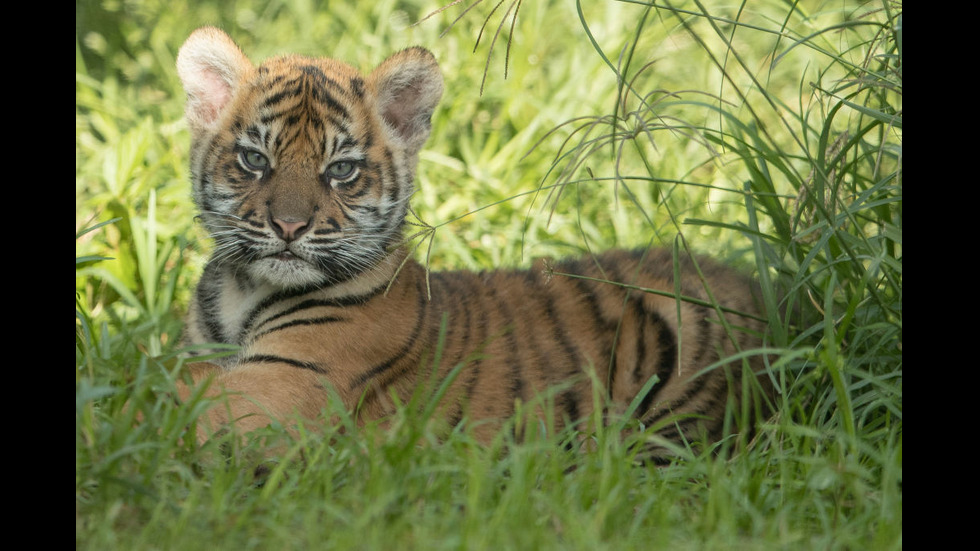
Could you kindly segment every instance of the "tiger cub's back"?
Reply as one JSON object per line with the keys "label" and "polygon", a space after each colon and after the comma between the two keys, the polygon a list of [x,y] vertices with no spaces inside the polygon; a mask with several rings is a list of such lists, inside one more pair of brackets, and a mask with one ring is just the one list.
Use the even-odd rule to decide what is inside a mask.
{"label": "tiger cub's back", "polygon": [[[444,314],[448,321],[441,353],[444,371],[460,363],[464,364],[449,397],[449,418],[502,419],[514,413],[515,404],[533,402],[550,395],[557,425],[589,421],[598,389],[607,416],[623,413],[653,376],[653,387],[642,397],[635,414],[646,427],[671,420],[660,435],[677,440],[681,432],[690,439],[705,431],[711,440],[720,436],[729,397],[737,396],[743,369],[742,362],[717,363],[737,352],[760,348],[764,329],[754,282],[730,268],[708,259],[675,258],[670,250],[652,249],[633,251],[614,250],[596,256],[556,262],[540,261],[527,271],[459,272],[432,273],[429,324],[438,324]],[[753,356],[744,368],[762,375],[760,356]],[[681,278],[675,280],[675,265]]]}

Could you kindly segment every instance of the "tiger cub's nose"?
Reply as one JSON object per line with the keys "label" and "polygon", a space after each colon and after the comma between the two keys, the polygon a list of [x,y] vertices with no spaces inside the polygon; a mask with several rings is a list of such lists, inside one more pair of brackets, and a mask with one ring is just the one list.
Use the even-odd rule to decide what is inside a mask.
{"label": "tiger cub's nose", "polygon": [[277,218],[273,218],[273,228],[279,237],[288,242],[296,239],[306,232],[309,225],[309,221],[295,221],[285,220]]}

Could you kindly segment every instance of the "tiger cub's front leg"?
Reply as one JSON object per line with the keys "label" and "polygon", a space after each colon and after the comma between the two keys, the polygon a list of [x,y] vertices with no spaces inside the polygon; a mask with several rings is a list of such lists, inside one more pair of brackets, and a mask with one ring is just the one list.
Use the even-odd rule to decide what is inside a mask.
{"label": "tiger cub's front leg", "polygon": [[197,440],[202,444],[216,434],[230,429],[243,434],[278,423],[288,423],[292,419],[316,419],[327,402],[327,393],[317,374],[274,365],[248,364],[227,371],[214,364],[200,362],[187,365],[185,379],[177,382],[178,399],[183,403],[191,400],[198,392],[203,390],[202,397],[212,402],[205,413],[198,419]]}

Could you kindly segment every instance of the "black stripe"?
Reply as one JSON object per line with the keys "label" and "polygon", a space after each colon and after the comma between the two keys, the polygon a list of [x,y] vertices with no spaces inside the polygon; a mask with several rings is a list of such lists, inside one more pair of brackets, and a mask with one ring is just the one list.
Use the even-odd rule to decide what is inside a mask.
{"label": "black stripe", "polygon": [[[474,324],[477,329],[475,339],[481,351],[489,344],[489,328],[488,309],[485,305],[484,300],[484,295],[481,293],[469,293],[471,296],[471,300],[479,298],[480,302],[476,308],[466,308],[468,323],[470,323],[471,312],[475,311],[479,313],[479,320]],[[481,378],[484,373],[483,368],[483,362],[482,358],[477,358],[473,363],[470,369],[472,374],[470,380],[467,382],[466,393],[467,402],[471,404],[474,393]],[[469,350],[469,340],[463,342]]]}
{"label": "black stripe", "polygon": [[343,118],[349,118],[349,114],[345,107],[336,100],[328,91],[325,85],[329,85],[342,92],[346,92],[345,88],[325,74],[320,68],[312,65],[306,65],[299,69],[307,75],[306,84],[308,85],[311,98],[319,103],[324,104],[329,108],[340,113]]}
{"label": "black stripe", "polygon": [[[569,332],[564,325],[555,305],[554,295],[540,280],[541,273],[536,272],[527,272],[531,277],[531,283],[540,302],[543,302],[543,307],[547,318],[552,324],[552,338],[563,351],[566,359],[561,364],[567,366],[568,372],[556,374],[563,379],[570,379],[580,375],[585,362],[579,347],[570,339]],[[563,407],[567,415],[570,415],[569,422],[578,422],[578,393],[574,390],[569,390],[561,396],[572,403],[565,403]],[[583,339],[588,335],[582,335]]]}
{"label": "black stripe", "polygon": [[317,364],[313,362],[306,362],[294,359],[270,355],[256,355],[243,358],[239,364],[252,363],[259,363],[263,364],[274,363],[280,363],[295,367],[314,371],[325,375],[328,371]]}
{"label": "black stripe", "polygon": [[420,280],[417,285],[417,289],[418,301],[417,305],[418,311],[415,323],[415,327],[413,331],[405,345],[389,359],[371,368],[354,379],[349,388],[353,390],[363,385],[371,379],[383,374],[388,371],[404,358],[415,345],[421,332],[428,311],[426,301],[426,294],[424,286],[424,282]]}
{"label": "black stripe", "polygon": [[[615,349],[616,333],[619,325],[614,321],[609,319],[604,315],[597,295],[599,285],[605,285],[576,278],[568,278],[570,282],[579,289],[579,298],[587,304],[589,310],[592,314],[591,318],[598,326],[598,336],[601,340],[601,356],[592,359],[597,362],[604,362],[602,368],[606,370],[607,376],[606,384],[608,389],[612,389],[615,379],[617,358]],[[591,274],[583,267],[569,266],[569,273],[593,276],[598,274]],[[601,368],[597,363],[596,368]]]}
{"label": "black stripe", "polygon": [[456,407],[453,412],[448,419],[448,424],[450,428],[454,428],[459,425],[462,420],[462,404],[458,401],[455,403]]}
{"label": "black stripe", "polygon": [[693,356],[693,363],[699,366],[711,363],[709,359],[715,351],[715,345],[716,341],[713,324],[708,319],[706,315],[702,315],[701,309],[696,310],[700,316],[697,323],[699,329],[698,334],[697,350]]}
{"label": "black stripe", "polygon": [[320,325],[343,321],[347,321],[347,318],[332,316],[326,316],[322,317],[303,319],[290,321],[262,331],[253,336],[253,341],[268,334],[287,329],[291,327]]}
{"label": "black stripe", "polygon": [[301,82],[297,79],[293,79],[288,85],[289,87],[267,97],[261,103],[260,108],[265,109],[277,106],[288,98],[299,96],[302,91]]}
{"label": "black stripe", "polygon": [[315,287],[306,287],[294,290],[281,291],[268,297],[253,308],[246,317],[239,337],[243,339],[245,334],[253,329],[253,324],[256,329],[275,320],[302,310],[318,307],[334,307],[343,308],[365,304],[374,297],[384,292],[387,287],[387,282],[361,295],[353,295],[332,299],[309,299],[274,314],[263,320],[256,325],[257,320],[264,311],[270,309],[277,303],[302,296],[320,290]]}
{"label": "black stripe", "polygon": [[636,333],[635,352],[636,360],[632,370],[632,383],[637,384],[642,384],[644,361],[646,358],[646,341],[645,336],[647,325],[649,320],[644,311],[643,306],[639,299],[629,301],[637,318],[634,329]]}
{"label": "black stripe", "polygon": [[657,312],[647,312],[654,323],[659,329],[657,333],[659,362],[655,372],[660,380],[643,399],[637,411],[637,415],[643,416],[650,406],[655,396],[664,388],[672,377],[677,360],[677,351],[676,338],[666,321]]}
{"label": "black stripe", "polygon": [[300,66],[300,70],[308,76],[314,79],[318,85],[322,86],[326,84],[331,86],[342,93],[346,93],[348,90],[345,86],[332,78],[319,67],[311,64]]}
{"label": "black stripe", "polygon": [[356,98],[357,97],[359,99],[363,97],[365,92],[365,87],[363,79],[359,77],[352,77],[349,83],[350,89]]}
{"label": "black stripe", "polygon": [[213,193],[214,183],[209,173],[205,172],[200,179],[200,184],[197,196],[201,204],[199,206],[202,212],[211,212],[215,210],[211,195]]}
{"label": "black stripe", "polygon": [[199,320],[198,328],[204,335],[202,341],[233,344],[240,344],[240,341],[231,341],[225,331],[221,320],[220,289],[214,284],[215,278],[219,277],[216,266],[209,262],[196,290],[196,297],[199,310]]}
{"label": "black stripe", "polygon": [[[673,421],[667,426],[657,433],[657,435],[681,444],[681,436],[690,439],[701,425],[710,421],[703,412],[697,412],[685,412],[685,415],[692,415]],[[650,421],[655,421],[665,417],[672,412],[669,408],[663,408],[657,416]]]}
{"label": "black stripe", "polygon": [[578,405],[578,398],[577,393],[573,390],[569,390],[558,395],[559,404],[560,408],[565,412],[567,426],[573,426],[581,420]]}
{"label": "black stripe", "polygon": [[569,338],[569,333],[561,322],[561,316],[558,315],[552,293],[544,292],[539,282],[536,274],[533,275],[536,283],[535,287],[541,290],[539,294],[540,300],[544,302],[544,307],[547,317],[552,323],[552,332],[553,336],[565,353],[567,358],[573,363],[576,370],[580,367],[581,355],[577,347]]}
{"label": "black stripe", "polygon": [[[493,306],[504,320],[500,328],[508,342],[509,356],[509,363],[512,377],[510,385],[512,396],[521,398],[522,402],[526,402],[525,389],[524,366],[520,354],[521,349],[515,334],[515,327],[513,314],[496,292],[495,287],[487,285]],[[511,400],[512,414],[514,413],[514,400]]]}

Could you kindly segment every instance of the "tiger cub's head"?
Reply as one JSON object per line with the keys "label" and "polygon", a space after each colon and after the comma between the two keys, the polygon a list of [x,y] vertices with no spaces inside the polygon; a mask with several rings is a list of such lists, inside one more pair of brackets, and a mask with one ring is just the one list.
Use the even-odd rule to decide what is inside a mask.
{"label": "tiger cub's head", "polygon": [[186,118],[192,134],[191,167],[195,200],[216,247],[212,259],[255,281],[285,288],[324,286],[348,280],[377,264],[399,240],[411,193],[418,154],[429,133],[431,116],[442,94],[442,79],[434,56],[422,48],[411,48],[394,54],[367,76],[335,59],[283,56],[255,67],[224,32],[209,27],[196,30],[180,49],[176,66],[187,95]]}

